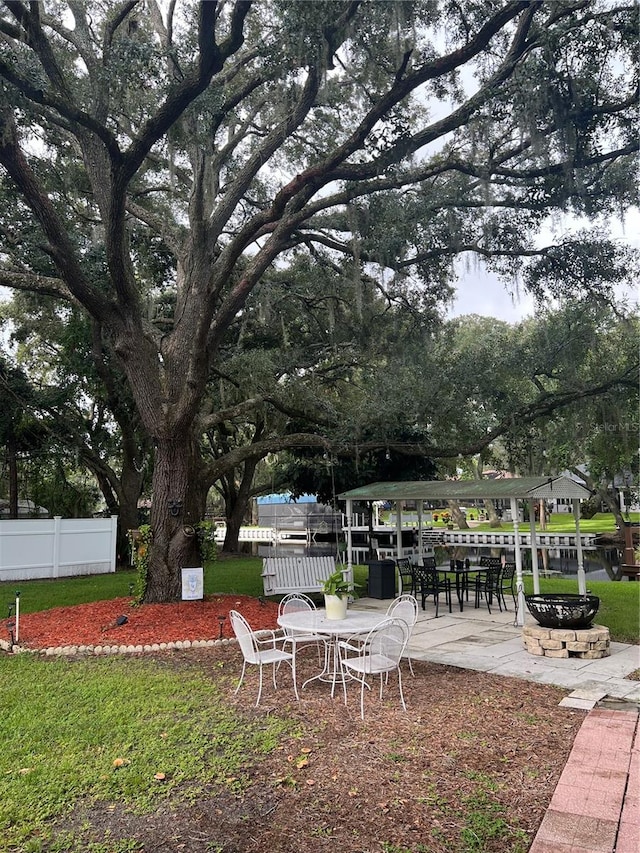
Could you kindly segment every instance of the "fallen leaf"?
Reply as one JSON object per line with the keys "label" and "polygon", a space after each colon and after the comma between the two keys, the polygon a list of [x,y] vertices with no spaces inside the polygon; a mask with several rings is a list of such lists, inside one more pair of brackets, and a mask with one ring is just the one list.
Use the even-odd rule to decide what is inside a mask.
{"label": "fallen leaf", "polygon": [[121,758],[116,758],[113,762],[113,767],[117,769],[129,764],[129,760]]}

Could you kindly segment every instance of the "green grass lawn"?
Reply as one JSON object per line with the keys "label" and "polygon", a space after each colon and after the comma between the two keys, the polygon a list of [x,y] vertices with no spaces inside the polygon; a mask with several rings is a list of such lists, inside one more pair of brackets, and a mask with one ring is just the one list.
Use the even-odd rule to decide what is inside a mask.
{"label": "green grass lawn", "polygon": [[[587,591],[600,598],[600,607],[596,618],[596,622],[609,628],[612,641],[636,644],[640,643],[640,583],[625,580],[617,582],[607,581],[590,581],[587,574]],[[540,593],[578,593],[577,580],[572,579],[540,578]],[[525,576],[525,594],[533,593],[533,579],[529,576]]]}
{"label": "green grass lawn", "polygon": [[[129,570],[106,575],[65,579],[32,581],[19,584],[21,613],[36,612],[58,606],[66,606],[130,595],[129,591],[135,580],[135,571]],[[640,583],[632,582],[590,581],[587,575],[588,589],[600,598],[601,603],[597,622],[610,628],[612,639],[621,642],[640,643]],[[205,594],[224,593],[258,596],[263,594],[261,574],[262,559],[253,557],[226,557],[206,566],[204,576]],[[577,592],[577,579],[541,578],[541,592]],[[0,588],[0,614],[3,618],[8,612],[8,605],[13,603],[17,584],[1,583]],[[354,566],[354,580],[363,588],[367,587],[368,571],[367,566]],[[525,592],[533,592],[532,579],[525,576]]]}
{"label": "green grass lawn", "polygon": [[[33,853],[43,850],[121,853],[140,849],[139,845],[105,840],[105,846],[86,846],[75,837],[81,830],[69,831],[67,839],[58,836],[55,848],[46,846],[49,820],[66,815],[79,800],[121,803],[140,812],[151,811],[170,793],[179,798],[197,799],[199,793],[214,786],[230,786],[238,792],[251,782],[243,777],[247,755],[257,756],[275,749],[281,736],[295,734],[295,726],[286,713],[263,716],[259,725],[248,723],[245,715],[220,699],[238,677],[238,671],[226,672],[222,661],[215,680],[193,669],[173,671],[152,660],[111,657],[70,662],[63,659],[45,660],[29,655],[0,655],[0,678],[3,710],[0,721],[0,849]],[[162,781],[154,778],[159,772],[165,775]]]}
{"label": "green grass lawn", "polygon": [[[616,532],[615,517],[610,513],[598,513],[589,519],[580,519],[580,529],[582,533],[597,533]],[[575,522],[572,513],[553,513],[546,525],[545,532],[552,533],[575,533]],[[488,521],[482,522],[473,522],[470,530],[482,532],[509,532],[513,530],[513,523],[503,520],[501,528],[492,528]],[[640,522],[640,513],[634,512],[624,519],[636,523]],[[432,526],[446,528],[444,523],[439,520]],[[519,523],[521,528],[524,524],[529,529],[529,521]],[[536,523],[536,530],[541,531],[540,523]]]}

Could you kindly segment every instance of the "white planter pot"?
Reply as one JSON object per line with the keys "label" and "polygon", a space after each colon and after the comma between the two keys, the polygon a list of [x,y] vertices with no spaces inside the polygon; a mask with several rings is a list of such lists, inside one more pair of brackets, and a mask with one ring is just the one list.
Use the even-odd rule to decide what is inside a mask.
{"label": "white planter pot", "polygon": [[346,618],[348,599],[346,596],[342,598],[334,595],[325,595],[324,598],[325,602],[326,618],[329,620],[342,620]]}

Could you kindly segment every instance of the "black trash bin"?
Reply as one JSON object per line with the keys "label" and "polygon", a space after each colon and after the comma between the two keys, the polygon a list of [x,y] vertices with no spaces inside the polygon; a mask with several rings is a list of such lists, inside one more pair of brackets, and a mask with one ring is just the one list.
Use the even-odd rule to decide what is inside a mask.
{"label": "black trash bin", "polygon": [[380,599],[387,599],[395,597],[396,578],[396,569],[394,560],[380,560],[367,563],[369,570],[368,593],[369,597]]}

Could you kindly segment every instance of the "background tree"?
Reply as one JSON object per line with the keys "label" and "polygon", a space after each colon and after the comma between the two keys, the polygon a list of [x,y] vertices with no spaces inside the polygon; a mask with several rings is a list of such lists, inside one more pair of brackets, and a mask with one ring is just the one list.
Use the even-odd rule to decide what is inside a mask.
{"label": "background tree", "polygon": [[27,378],[23,371],[14,367],[0,353],[0,389],[3,402],[0,411],[0,444],[4,449],[4,458],[7,472],[6,477],[8,500],[8,514],[11,519],[18,519],[19,495],[18,456],[20,452],[38,445],[38,426],[29,415],[26,403],[31,397],[31,388]]}
{"label": "background tree", "polygon": [[[638,317],[620,317],[612,309],[592,303],[572,302],[561,311],[545,314],[540,325],[529,324],[530,344],[538,355],[539,363],[537,379],[546,390],[560,382],[575,387],[600,384],[602,391],[595,396],[588,395],[563,408],[543,427],[536,425],[530,427],[525,436],[514,435],[509,444],[509,452],[513,463],[521,467],[533,465],[553,471],[568,470],[586,482],[599,499],[616,518],[619,527],[624,526],[619,496],[621,488],[629,489],[628,498],[632,499],[638,484],[636,475],[639,468],[637,435],[639,398],[637,357]],[[606,387],[607,378],[618,370],[620,380],[614,386]],[[546,356],[546,369],[541,369]]]}
{"label": "background tree", "polygon": [[6,479],[0,475],[0,495],[6,482],[9,518],[19,517],[19,498],[32,501],[36,506],[44,507],[50,514],[76,517],[89,515],[96,509],[97,493],[96,488],[87,482],[76,453],[64,447],[46,423],[46,396],[30,379],[22,368],[13,366],[9,356],[0,356],[0,392],[2,403],[0,414],[0,443],[5,450]]}
{"label": "background tree", "polygon": [[[6,175],[2,227],[15,249],[2,264],[0,285],[52,293],[84,308],[119,360],[154,454],[152,524],[154,533],[146,601],[166,600],[180,596],[180,568],[199,558],[184,527],[198,521],[203,509],[200,439],[212,414],[205,405],[207,385],[227,334],[267,269],[301,251],[351,259],[356,269],[376,267],[382,287],[391,291],[405,278],[433,293],[450,282],[453,260],[462,252],[478,252],[508,276],[520,270],[528,257],[553,259],[552,251],[537,249],[535,236],[549,211],[574,209],[591,217],[628,204],[638,142],[634,124],[636,17],[634,7],[578,1],[556,5],[534,2],[424,3],[292,2],[170,4],[164,13],[155,2],[72,4],[6,1],[0,14],[0,162]],[[160,244],[171,262],[150,285],[137,241]],[[149,289],[169,297],[161,324],[147,315]],[[95,255],[102,258],[102,275],[96,276]],[[238,458],[232,452],[224,464],[233,468]]]}
{"label": "background tree", "polygon": [[103,497],[107,511],[119,517],[118,552],[124,558],[128,551],[127,531],[138,526],[138,503],[145,485],[150,479],[151,446],[141,427],[138,414],[117,361],[94,323],[74,306],[41,294],[17,293],[12,301],[0,306],[0,315],[10,333],[17,363],[28,375],[34,391],[24,403],[38,419],[41,429],[47,433],[49,444],[62,448],[62,456],[74,459],[76,467],[83,467],[92,474]]}

